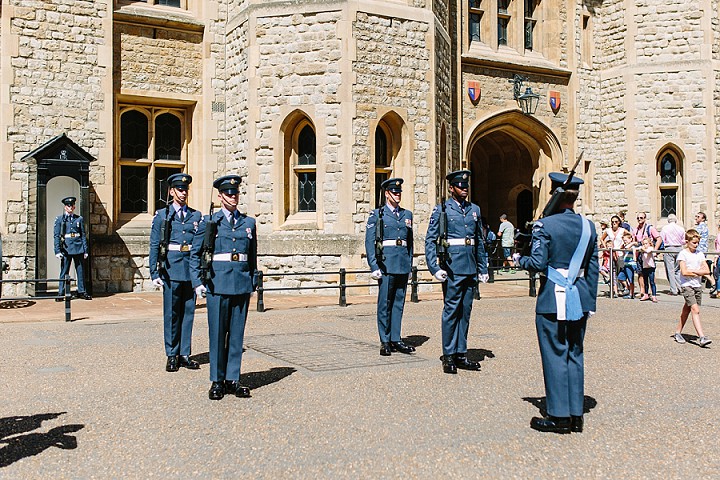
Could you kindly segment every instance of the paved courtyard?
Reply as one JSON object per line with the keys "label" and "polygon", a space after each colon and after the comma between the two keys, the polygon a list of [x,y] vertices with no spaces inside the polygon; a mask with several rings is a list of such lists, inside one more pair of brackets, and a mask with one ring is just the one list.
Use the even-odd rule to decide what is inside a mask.
{"label": "paved courtyard", "polygon": [[659,303],[600,299],[598,314],[590,322],[586,339],[586,432],[562,436],[531,431],[529,421],[544,405],[542,375],[533,319],[534,300],[526,296],[527,286],[493,285],[475,305],[469,334],[470,357],[481,361],[482,371],[446,375],[441,372],[439,319],[442,302],[431,296],[417,304],[407,303],[403,335],[417,347],[417,355],[380,357],[371,297],[349,298],[352,305],[343,308],[305,298],[310,308],[297,308],[297,300],[267,302],[270,311],[249,314],[242,380],[252,388],[252,399],[228,397],[216,403],[208,400],[207,326],[205,308],[198,309],[194,334],[194,356],[202,364],[201,371],[164,372],[160,294],[126,294],[73,304],[75,322],[64,323],[61,304],[42,302],[26,308],[0,308],[0,334],[5,355],[0,375],[3,396],[0,412],[0,478],[261,478],[695,478],[720,476],[717,441],[720,430],[720,395],[717,351],[720,347],[720,301],[704,298],[703,321],[706,333],[717,342],[704,349],[694,344],[693,327],[686,328],[688,344],[678,345],[670,339],[681,307],[680,298],[661,295]]}

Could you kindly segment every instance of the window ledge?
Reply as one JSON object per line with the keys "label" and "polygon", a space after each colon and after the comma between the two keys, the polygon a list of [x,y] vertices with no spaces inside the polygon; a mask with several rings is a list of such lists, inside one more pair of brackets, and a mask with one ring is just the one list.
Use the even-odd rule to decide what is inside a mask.
{"label": "window ledge", "polygon": [[300,212],[288,216],[284,223],[280,226],[280,230],[317,230],[318,228],[316,212]]}
{"label": "window ledge", "polygon": [[126,236],[149,235],[154,214],[144,213],[139,214],[120,214],[115,230],[120,236]]}
{"label": "window ledge", "polygon": [[178,9],[173,7],[169,10],[155,6],[150,7],[134,6],[124,5],[114,11],[113,19],[119,22],[168,28],[174,28],[187,31],[204,32],[205,24],[194,18],[188,11]]}
{"label": "window ledge", "polygon": [[570,70],[556,66],[537,52],[530,52],[524,55],[509,47],[501,46],[497,52],[485,45],[472,45],[468,51],[462,55],[462,59],[463,63],[498,69],[511,70],[569,78],[572,73]]}

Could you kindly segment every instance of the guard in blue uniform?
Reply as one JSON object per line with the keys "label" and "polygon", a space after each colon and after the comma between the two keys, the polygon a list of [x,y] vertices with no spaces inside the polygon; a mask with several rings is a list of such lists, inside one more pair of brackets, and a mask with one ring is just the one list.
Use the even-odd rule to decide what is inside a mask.
{"label": "guard in blue uniform", "polygon": [[[574,203],[578,195],[578,186],[584,182],[578,178],[572,178],[570,183],[564,187],[565,191],[555,212],[534,223],[530,256],[515,254],[514,258],[522,268],[540,273],[541,284],[536,304],[536,325],[543,370],[548,416],[531,419],[531,427],[536,430],[560,433],[581,432],[583,428],[584,380],[583,342],[588,317],[595,312],[599,270],[596,232],[592,222],[573,211]],[[563,184],[568,176],[561,173],[551,173],[552,191]]]}
{"label": "guard in blue uniform", "polygon": [[467,360],[467,338],[472,306],[474,289],[478,281],[485,283],[488,279],[487,259],[483,242],[480,208],[467,200],[471,171],[461,170],[447,174],[451,198],[434,208],[430,220],[425,243],[426,260],[430,271],[437,279],[443,282],[444,306],[442,315],[443,371],[449,374],[457,374],[457,368],[479,371],[480,363]]}
{"label": "guard in blue uniform", "polygon": [[399,178],[391,178],[381,184],[386,200],[385,205],[371,212],[366,227],[365,245],[368,263],[372,272],[370,277],[378,281],[379,287],[377,309],[377,322],[381,345],[380,355],[388,356],[394,351],[409,354],[415,351],[414,347],[404,343],[401,338],[401,326],[406,294],[408,279],[412,267],[413,251],[413,213],[400,207],[403,179]]}
{"label": "guard in blue uniform", "polygon": [[173,202],[166,207],[157,211],[152,222],[149,257],[151,278],[154,285],[163,288],[164,341],[167,358],[166,368],[167,372],[176,372],[181,367],[192,369],[200,369],[199,363],[190,359],[191,351],[191,341],[196,299],[191,280],[189,268],[190,252],[195,232],[198,228],[202,214],[187,205],[188,192],[192,177],[186,174],[178,173],[167,178],[169,193],[173,198]]}
{"label": "guard in blue uniform", "polygon": [[[210,388],[208,397],[212,400],[221,400],[226,393],[232,393],[239,397],[250,397],[250,388],[239,384],[245,327],[251,293],[257,288],[257,240],[255,219],[240,213],[237,209],[241,177],[233,174],[216,179],[212,186],[218,189],[218,195],[222,208],[216,213],[204,217],[194,237],[190,265],[193,285],[198,295],[206,295],[209,331]],[[205,235],[206,229],[216,230],[215,235]],[[206,254],[211,256],[211,263],[203,263]]]}
{"label": "guard in blue uniform", "polygon": [[[74,214],[75,209],[76,197],[69,196],[61,200],[64,205],[64,213],[56,218],[54,224],[54,255],[61,260],[60,278],[64,278],[69,272],[71,261],[75,266],[77,281],[77,296],[86,300],[92,300],[91,296],[86,292],[84,274],[84,260],[88,258],[88,248],[83,217]],[[59,296],[65,295],[65,283],[61,281],[59,285]],[[59,302],[63,300],[59,298],[55,299]]]}

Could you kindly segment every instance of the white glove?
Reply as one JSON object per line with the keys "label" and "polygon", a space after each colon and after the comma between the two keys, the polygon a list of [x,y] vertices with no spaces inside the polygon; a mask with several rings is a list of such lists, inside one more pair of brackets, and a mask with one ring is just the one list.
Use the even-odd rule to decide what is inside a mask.
{"label": "white glove", "polygon": [[489,274],[479,274],[478,277],[478,281],[480,281],[482,283],[487,283],[489,279]]}
{"label": "white glove", "polygon": [[88,258],[88,254],[86,252],[84,255],[84,259],[87,259]]}
{"label": "white glove", "polygon": [[596,314],[596,312],[594,311],[589,311],[588,314],[588,318],[589,318]]}
{"label": "white glove", "polygon": [[159,278],[155,278],[157,279],[152,280],[152,284],[156,287],[162,287],[164,284],[163,280]]}
{"label": "white glove", "polygon": [[517,263],[521,256],[520,254],[516,252],[512,256],[512,261],[516,263]]}
{"label": "white glove", "polygon": [[57,253],[55,256],[59,259],[62,259],[63,258],[63,254],[61,253]]}
{"label": "white glove", "polygon": [[196,297],[197,295],[198,299],[200,297],[206,297],[207,288],[203,285],[200,285],[195,288]]}
{"label": "white glove", "polygon": [[448,276],[446,271],[442,270],[438,270],[434,275],[436,279],[442,282],[446,281]]}
{"label": "white glove", "polygon": [[380,269],[373,271],[370,275],[370,277],[374,280],[378,280],[382,277],[382,273]]}

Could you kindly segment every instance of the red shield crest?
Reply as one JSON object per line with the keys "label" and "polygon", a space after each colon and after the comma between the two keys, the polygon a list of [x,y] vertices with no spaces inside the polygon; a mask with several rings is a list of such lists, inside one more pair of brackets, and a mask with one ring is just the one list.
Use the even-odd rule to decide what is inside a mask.
{"label": "red shield crest", "polygon": [[480,83],[477,81],[468,81],[468,94],[471,101],[475,104],[480,99],[481,93]]}
{"label": "red shield crest", "polygon": [[550,91],[548,94],[549,101],[549,105],[552,111],[555,113],[560,109],[561,101],[560,92],[558,91]]}

